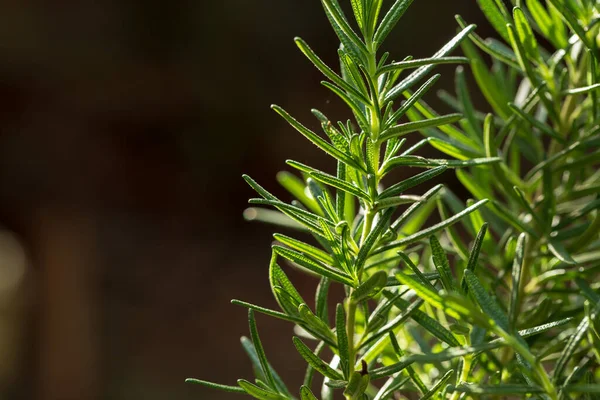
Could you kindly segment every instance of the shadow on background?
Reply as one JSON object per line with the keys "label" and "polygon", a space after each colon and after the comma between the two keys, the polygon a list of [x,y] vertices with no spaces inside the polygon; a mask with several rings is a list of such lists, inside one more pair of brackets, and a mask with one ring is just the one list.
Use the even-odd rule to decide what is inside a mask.
{"label": "shadow on background", "polygon": [[[251,377],[251,368],[239,345],[239,336],[247,334],[246,311],[228,303],[232,297],[274,307],[267,280],[271,227],[243,222],[242,211],[253,194],[240,177],[245,171],[284,199],[273,178],[288,157],[329,170],[334,164],[268,109],[269,103],[277,102],[312,127],[318,128],[309,111],[314,106],[334,118],[349,117],[341,102],[319,84],[321,76],[295,47],[291,39],[299,34],[331,65],[335,65],[337,42],[317,1],[268,0],[103,2],[62,0],[53,2],[33,1],[3,1],[0,14],[0,327],[0,397],[8,399],[70,400],[89,399],[230,399],[237,398],[182,383],[189,376],[233,384],[238,377]],[[455,12],[472,22],[482,22],[474,0],[417,0],[385,46],[396,60],[410,54],[419,57],[431,55],[456,32]],[[259,316],[258,323],[270,359],[291,387],[299,387],[305,366],[292,348],[290,325]],[[311,299],[316,281],[290,272],[304,296]],[[440,88],[452,89],[452,68],[445,68]],[[442,179],[453,184],[453,174],[447,173]]]}

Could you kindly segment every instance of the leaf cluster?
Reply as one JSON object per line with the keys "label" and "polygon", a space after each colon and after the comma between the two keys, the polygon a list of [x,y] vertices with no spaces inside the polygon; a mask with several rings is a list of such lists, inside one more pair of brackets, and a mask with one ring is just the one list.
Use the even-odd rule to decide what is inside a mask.
{"label": "leaf cluster", "polygon": [[[379,48],[414,0],[350,0],[353,19],[348,17],[337,0],[322,0],[324,12],[340,42],[338,68],[328,67],[303,39],[294,39],[299,49],[325,77],[323,85],[348,106],[353,118],[345,122],[333,122],[319,110],[312,110],[323,132],[314,132],[277,105],[272,108],[303,136],[336,161],[336,172],[328,173],[291,159],[286,163],[298,173],[280,172],[277,180],[295,199],[289,203],[276,197],[247,175],[243,178],[258,193],[245,217],[298,231],[298,238],[276,233],[269,268],[270,285],[279,311],[233,299],[249,311],[250,337],[241,340],[254,368],[256,381],[239,380],[235,387],[192,379],[188,381],[265,400],[278,399],[333,399],[337,391],[347,399],[390,399],[399,393],[409,398],[436,399],[527,397],[541,399],[600,398],[600,298],[597,279],[600,268],[600,50],[600,4],[593,0],[515,0],[511,11],[502,0],[476,0],[498,37],[483,39],[458,15],[458,34],[430,58],[393,60]],[[308,366],[301,390],[290,391],[268,361],[256,327],[255,312],[281,319],[294,324],[293,344]],[[430,74],[439,64],[457,64],[455,94],[440,91],[439,95],[455,112],[439,115],[423,99],[441,76]],[[284,271],[291,266],[318,278],[314,303],[305,300]],[[471,197],[464,203],[442,184],[423,189],[424,184],[452,169]],[[481,91],[493,113],[479,112],[471,100],[473,90]],[[433,146],[449,158],[427,158],[415,154],[422,146]],[[329,300],[330,285],[342,285],[346,298],[337,304]],[[412,175],[400,182],[390,182],[389,173],[400,168]],[[416,131],[424,138],[408,148],[404,136]],[[451,56],[460,45],[466,57]],[[439,214],[438,222],[431,223],[431,215]],[[474,80],[477,89],[467,87]]]}

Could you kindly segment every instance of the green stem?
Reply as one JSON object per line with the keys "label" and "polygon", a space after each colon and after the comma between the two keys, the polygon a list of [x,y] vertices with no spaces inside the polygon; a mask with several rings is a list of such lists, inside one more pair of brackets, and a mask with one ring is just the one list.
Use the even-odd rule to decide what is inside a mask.
{"label": "green stem", "polygon": [[[467,382],[469,373],[471,368],[472,357],[471,355],[467,355],[462,358],[463,360],[463,364],[460,376],[458,380],[458,384],[460,384],[464,382]],[[457,391],[454,391],[450,399],[451,400],[458,400],[460,397],[461,393]]]}
{"label": "green stem", "polygon": [[362,232],[360,245],[362,246],[371,230],[375,213],[374,213],[372,209],[366,209],[365,211],[365,215],[363,228]]}
{"label": "green stem", "polygon": [[540,361],[536,359],[536,358],[524,344],[513,336],[502,330],[498,329],[496,333],[500,336],[520,355],[531,365],[536,375],[540,381],[544,390],[552,400],[557,400],[558,398],[557,391]]}

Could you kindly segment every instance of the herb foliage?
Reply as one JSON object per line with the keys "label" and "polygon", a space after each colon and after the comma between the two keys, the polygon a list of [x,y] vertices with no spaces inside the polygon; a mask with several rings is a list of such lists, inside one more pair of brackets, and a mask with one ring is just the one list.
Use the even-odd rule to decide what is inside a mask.
{"label": "herb foliage", "polygon": [[[240,379],[235,387],[193,379],[187,381],[260,399],[333,399],[336,392],[348,399],[390,399],[399,394],[407,398],[440,399],[529,397],[539,399],[600,398],[600,297],[598,280],[600,265],[600,4],[595,0],[512,0],[512,11],[500,0],[476,0],[500,39],[478,37],[475,28],[458,16],[459,33],[430,58],[393,61],[378,50],[413,1],[351,0],[353,20],[346,16],[337,0],[322,0],[323,10],[340,42],[339,68],[331,68],[299,37],[295,41],[299,49],[327,79],[322,84],[347,104],[355,120],[333,123],[319,110],[312,110],[324,132],[316,134],[277,105],[272,108],[311,143],[338,161],[336,172],[324,172],[296,161],[287,162],[299,174],[279,173],[278,182],[296,198],[289,204],[277,198],[248,176],[243,177],[258,194],[246,216],[301,231],[297,239],[276,233],[269,268],[269,281],[280,311],[236,300],[232,302],[249,310],[250,337],[241,340],[255,370],[255,382]],[[256,325],[255,312],[295,324],[294,346],[308,365],[303,387],[289,390],[269,362]],[[455,94],[440,91],[439,95],[456,113],[439,115],[422,100],[441,76],[430,74],[439,64],[457,64]],[[311,309],[284,272],[292,266],[318,278],[315,307]],[[452,169],[472,197],[465,204],[442,184],[427,188],[429,180]],[[474,90],[481,91],[493,113],[485,114],[476,109],[470,98]],[[343,303],[331,305],[327,296],[331,285],[343,285],[346,295]],[[415,154],[422,146],[433,146],[449,158],[431,159]],[[402,182],[388,182],[387,175],[398,168],[417,172]],[[417,131],[425,137],[412,147],[406,147],[404,136]],[[469,70],[478,88],[467,87]],[[321,352],[328,347],[334,358],[324,359]],[[432,214],[439,214],[440,222],[427,224]],[[450,55],[460,46],[466,57]],[[422,195],[405,194],[416,186]],[[334,321],[327,315],[330,307],[335,308]]]}

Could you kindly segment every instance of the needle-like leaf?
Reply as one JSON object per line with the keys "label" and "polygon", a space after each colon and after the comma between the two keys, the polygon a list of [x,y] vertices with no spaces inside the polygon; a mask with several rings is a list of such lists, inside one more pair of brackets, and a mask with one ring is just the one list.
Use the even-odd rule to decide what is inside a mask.
{"label": "needle-like leaf", "polygon": [[304,358],[306,362],[310,364],[313,368],[324,376],[336,380],[342,380],[343,378],[341,374],[332,368],[326,363],[317,356],[298,338],[294,336],[293,341],[295,346],[300,355]]}
{"label": "needle-like leaf", "polygon": [[456,288],[452,274],[449,261],[439,241],[435,236],[430,236],[430,244],[432,252],[432,256],[434,264],[440,276],[443,286],[445,290],[451,292],[456,290]]}

